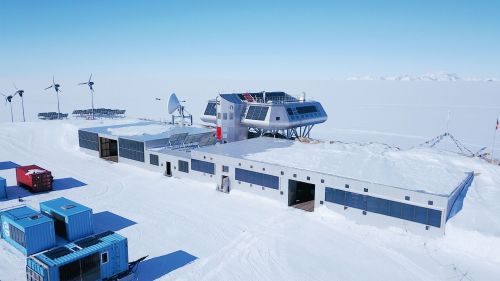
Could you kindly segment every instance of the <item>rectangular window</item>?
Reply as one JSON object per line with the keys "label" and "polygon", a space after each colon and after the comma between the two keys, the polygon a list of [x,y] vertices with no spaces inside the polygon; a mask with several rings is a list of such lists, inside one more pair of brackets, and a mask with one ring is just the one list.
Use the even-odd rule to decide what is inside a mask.
{"label": "rectangular window", "polygon": [[229,115],[229,119],[232,120],[234,119],[234,113],[231,112]]}
{"label": "rectangular window", "polygon": [[193,159],[191,161],[191,168],[192,170],[210,174],[215,174],[215,167],[214,163]]}
{"label": "rectangular window", "polygon": [[441,216],[442,212],[438,210],[430,209],[409,204],[370,196],[351,192],[347,192],[342,190],[326,187],[325,190],[325,201],[337,204],[346,207],[350,207],[366,211],[410,221],[432,226],[439,227],[441,226]]}
{"label": "rectangular window", "polygon": [[179,160],[178,162],[179,170],[180,172],[189,173],[189,163],[186,161]]}
{"label": "rectangular window", "polygon": [[229,167],[224,165],[222,167],[222,171],[228,173],[229,171]]}
{"label": "rectangular window", "polygon": [[278,177],[262,173],[236,168],[235,171],[235,176],[236,180],[258,185],[275,189],[279,189],[279,179]]}
{"label": "rectangular window", "polygon": [[102,253],[101,254],[101,263],[104,264],[108,262],[108,253],[107,251]]}
{"label": "rectangular window", "polygon": [[159,156],[154,154],[150,154],[150,164],[152,165],[159,166]]}
{"label": "rectangular window", "polygon": [[227,120],[228,116],[227,113],[223,113],[223,120]]}

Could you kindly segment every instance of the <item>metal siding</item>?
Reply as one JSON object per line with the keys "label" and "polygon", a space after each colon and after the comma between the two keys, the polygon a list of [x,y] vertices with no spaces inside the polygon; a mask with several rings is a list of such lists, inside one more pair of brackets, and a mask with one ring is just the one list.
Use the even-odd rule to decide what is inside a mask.
{"label": "metal siding", "polygon": [[31,255],[51,248],[56,246],[55,230],[53,221],[52,221],[30,227],[25,229],[26,241],[26,254]]}
{"label": "metal siding", "polygon": [[[58,268],[62,266],[85,257],[96,253],[100,254],[107,251],[108,253],[108,263],[104,264],[101,264],[101,278],[108,278],[128,269],[128,247],[126,238],[118,234],[115,233],[108,236],[100,238],[102,242],[77,251],[56,259],[54,260],[48,258],[43,253],[34,256],[49,268],[51,276],[51,281],[58,281]],[[77,246],[73,243],[69,243],[64,246],[67,248],[71,248]]]}
{"label": "metal siding", "polygon": [[426,225],[437,227],[441,227],[441,216],[442,212],[438,210],[421,207],[410,204],[375,197],[341,190],[328,187],[325,187],[325,201],[370,212],[393,217]]}
{"label": "metal siding", "polygon": [[67,217],[67,232],[68,240],[71,241],[86,237],[94,234],[93,227],[92,210],[87,211],[72,215]]}
{"label": "metal siding", "polygon": [[446,220],[448,220],[450,215],[451,210],[452,210],[454,205],[461,193],[471,185],[474,178],[474,174],[475,173],[472,172],[468,173],[466,178],[463,180],[461,184],[457,186],[457,188],[453,191],[451,195],[448,199],[446,215]]}
{"label": "metal siding", "polygon": [[0,199],[2,199],[7,198],[6,185],[6,179],[5,179],[1,177],[0,178]]}

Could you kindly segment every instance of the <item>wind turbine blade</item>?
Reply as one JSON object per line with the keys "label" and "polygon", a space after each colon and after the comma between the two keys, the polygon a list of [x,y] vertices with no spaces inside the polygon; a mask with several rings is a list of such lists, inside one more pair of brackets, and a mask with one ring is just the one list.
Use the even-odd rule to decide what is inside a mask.
{"label": "wind turbine blade", "polygon": [[50,86],[44,89],[47,90],[53,87],[53,85]]}
{"label": "wind turbine blade", "polygon": [[13,82],[14,87],[16,90],[17,92],[18,89],[15,83]]}
{"label": "wind turbine blade", "polygon": [[5,98],[6,96],[6,95],[0,92],[0,95],[4,96]]}
{"label": "wind turbine blade", "polygon": [[88,82],[91,82],[92,74],[91,72],[91,74]]}
{"label": "wind turbine blade", "polygon": [[84,85],[88,83],[86,82],[81,82],[83,83],[78,83],[78,85]]}

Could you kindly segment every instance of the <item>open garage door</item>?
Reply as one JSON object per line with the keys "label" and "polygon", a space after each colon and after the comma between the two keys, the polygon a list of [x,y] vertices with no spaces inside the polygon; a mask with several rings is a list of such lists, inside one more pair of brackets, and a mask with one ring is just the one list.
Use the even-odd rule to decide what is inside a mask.
{"label": "open garage door", "polygon": [[117,140],[116,140],[100,137],[100,157],[109,161],[118,162],[118,149]]}
{"label": "open garage door", "polygon": [[297,208],[310,212],[314,211],[315,188],[314,184],[292,180],[289,180],[288,195],[288,205]]}

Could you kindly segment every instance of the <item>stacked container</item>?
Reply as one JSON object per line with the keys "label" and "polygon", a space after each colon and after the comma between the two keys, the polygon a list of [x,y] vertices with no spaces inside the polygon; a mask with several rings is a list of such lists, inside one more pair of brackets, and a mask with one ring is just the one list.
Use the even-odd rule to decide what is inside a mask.
{"label": "stacked container", "polygon": [[53,247],[56,245],[56,241],[54,229],[54,223],[52,219],[43,214],[25,206],[0,212],[0,219],[2,228],[1,237],[17,249],[26,255],[29,255],[43,251]]}
{"label": "stacked container", "polygon": [[128,247],[126,238],[111,231],[92,236],[47,251],[27,258],[26,272],[28,280],[58,281],[65,280],[117,280],[118,274],[128,271]]}
{"label": "stacked container", "polygon": [[53,218],[55,225],[55,231],[57,235],[69,241],[73,241],[93,234],[93,217],[92,209],[70,200],[63,197],[39,203],[41,212]]}
{"label": "stacked container", "polygon": [[48,191],[52,190],[53,178],[51,172],[38,166],[34,165],[30,165],[28,166],[21,166],[16,168],[17,185],[22,186],[28,189],[29,191],[34,193],[39,192]]}
{"label": "stacked container", "polygon": [[0,199],[7,199],[6,184],[6,179],[5,179],[1,177],[0,178]]}

